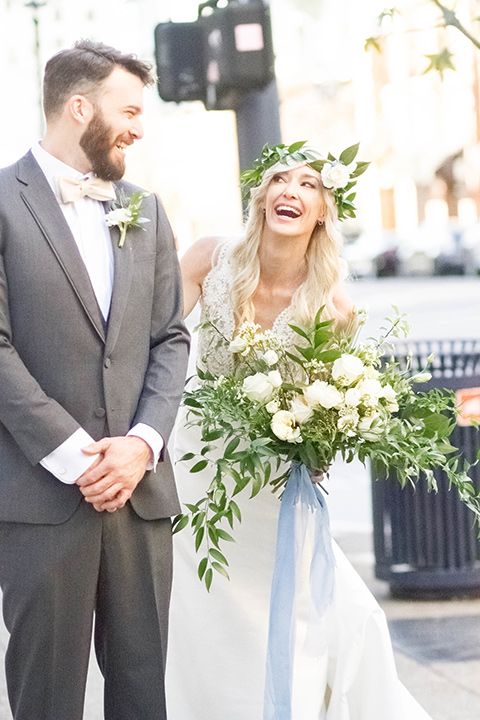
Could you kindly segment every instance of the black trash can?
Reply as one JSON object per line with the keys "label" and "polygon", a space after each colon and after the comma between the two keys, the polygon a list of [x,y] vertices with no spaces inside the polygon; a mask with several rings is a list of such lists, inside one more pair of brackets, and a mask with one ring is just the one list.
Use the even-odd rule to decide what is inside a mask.
{"label": "black trash can", "polygon": [[[375,576],[389,583],[392,595],[408,597],[448,597],[464,595],[480,595],[480,546],[473,514],[459,499],[454,488],[449,492],[447,477],[443,471],[435,471],[435,477],[439,488],[438,493],[428,492],[426,480],[421,478],[415,488],[409,487],[402,488],[395,478],[372,477]],[[419,391],[434,388],[448,388],[457,391],[480,387],[480,340],[414,341],[404,346],[398,345],[395,354],[401,363],[405,361],[409,350],[413,352],[412,371],[423,370],[430,354],[435,353],[434,363],[429,369],[432,374],[431,380],[418,386]],[[468,461],[473,462],[477,454],[480,432],[471,425],[458,425],[451,436],[451,443],[461,450]],[[480,466],[471,469],[470,475],[477,490],[480,486]]]}

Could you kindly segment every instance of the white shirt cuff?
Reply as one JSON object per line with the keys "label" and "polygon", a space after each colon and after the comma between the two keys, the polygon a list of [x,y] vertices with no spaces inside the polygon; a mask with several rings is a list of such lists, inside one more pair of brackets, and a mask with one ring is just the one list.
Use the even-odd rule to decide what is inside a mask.
{"label": "white shirt cuff", "polygon": [[164,444],[162,436],[150,426],[143,423],[137,423],[127,434],[127,436],[135,436],[140,438],[148,444],[152,452],[150,461],[147,465],[147,470],[155,470]]}
{"label": "white shirt cuff", "polygon": [[54,475],[57,479],[66,484],[74,484],[79,477],[93,464],[98,455],[87,455],[80,449],[94,442],[93,438],[83,429],[79,428],[65,441],[61,445],[40,461],[41,465]]}

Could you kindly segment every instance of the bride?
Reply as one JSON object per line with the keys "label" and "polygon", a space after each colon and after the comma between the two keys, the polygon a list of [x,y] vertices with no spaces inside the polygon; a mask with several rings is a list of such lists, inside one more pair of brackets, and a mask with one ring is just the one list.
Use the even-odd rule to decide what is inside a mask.
{"label": "bride", "polygon": [[[187,529],[174,536],[174,575],[167,670],[167,700],[169,720],[428,720],[428,716],[398,680],[385,616],[372,595],[334,542],[334,596],[322,620],[320,650],[313,653],[307,639],[310,632],[308,583],[297,585],[295,601],[296,633],[291,699],[288,709],[264,702],[271,586],[275,559],[276,537],[280,501],[267,487],[252,500],[238,496],[243,520],[235,529],[235,543],[228,546],[230,582],[217,575],[209,594],[198,578],[194,539]],[[185,254],[182,261],[185,316],[200,302],[203,319],[211,319],[229,340],[245,319],[294,340],[289,323],[306,323],[322,305],[341,331],[356,323],[353,305],[341,284],[345,273],[340,257],[341,237],[335,226],[345,197],[326,172],[320,173],[296,153],[285,152],[272,167],[266,161],[256,175],[256,186],[252,189],[244,237],[236,241],[207,238],[197,241]],[[181,502],[195,502],[209,483],[208,469],[191,475],[187,462],[175,465]],[[199,356],[213,373],[229,372],[232,354],[226,349],[208,353],[213,341],[207,329],[201,329],[198,337]],[[178,456],[196,450],[201,442],[196,428],[186,426],[186,409],[182,409],[176,428],[176,452]],[[352,180],[349,169],[337,162],[336,171]],[[320,159],[318,151],[308,148],[308,159]]]}

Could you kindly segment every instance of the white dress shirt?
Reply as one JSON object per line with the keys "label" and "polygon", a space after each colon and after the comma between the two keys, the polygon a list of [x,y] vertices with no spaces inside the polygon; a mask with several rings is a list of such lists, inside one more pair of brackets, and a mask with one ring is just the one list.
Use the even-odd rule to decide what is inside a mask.
{"label": "white dress shirt", "polygon": [[[69,226],[87,270],[99,306],[104,318],[108,320],[112,292],[114,268],[112,243],[109,230],[106,223],[103,203],[88,197],[84,197],[74,202],[64,204],[59,201],[61,209]],[[80,449],[95,441],[86,431],[80,428],[56,449],[39,462],[63,483],[73,484],[94,461],[98,456],[86,455]],[[68,176],[78,179],[86,176],[68,166],[44,150],[39,143],[32,147],[32,153],[43,171],[50,186],[58,199],[57,177]],[[163,439],[158,432],[149,426],[139,422],[126,434],[142,438],[151,447],[152,457],[148,469],[155,468],[163,445]]]}

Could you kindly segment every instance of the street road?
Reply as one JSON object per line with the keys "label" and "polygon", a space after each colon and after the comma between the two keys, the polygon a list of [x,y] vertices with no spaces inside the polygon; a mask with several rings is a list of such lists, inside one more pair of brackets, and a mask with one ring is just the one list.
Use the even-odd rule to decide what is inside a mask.
{"label": "street road", "polygon": [[[448,277],[444,278],[387,278],[376,280],[354,280],[350,282],[349,291],[358,307],[368,307],[369,319],[362,335],[366,338],[370,334],[375,334],[382,323],[383,318],[391,314],[391,304],[397,305],[402,312],[406,312],[412,327],[410,338],[414,340],[423,339],[447,339],[480,338],[480,278],[468,277]],[[342,472],[336,487],[332,491],[329,505],[333,530],[357,527],[369,527],[371,523],[370,486],[367,474],[363,468],[350,466],[353,472]],[[103,720],[102,703],[102,680],[93,656],[88,682],[85,715],[85,720]],[[11,720],[6,694],[3,667],[0,671],[0,720]],[[7,633],[0,619],[0,652],[2,658],[7,641]]]}

